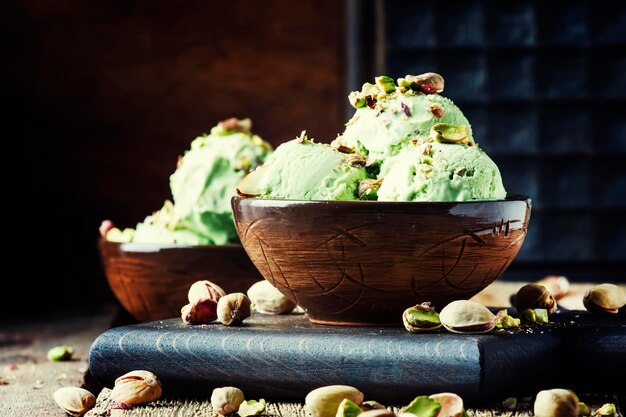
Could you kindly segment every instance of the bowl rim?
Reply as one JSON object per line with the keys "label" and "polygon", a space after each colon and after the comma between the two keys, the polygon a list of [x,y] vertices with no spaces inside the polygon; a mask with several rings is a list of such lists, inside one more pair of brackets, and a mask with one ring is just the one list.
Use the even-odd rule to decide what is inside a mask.
{"label": "bowl rim", "polygon": [[143,253],[156,252],[167,250],[194,249],[209,250],[244,250],[242,244],[232,243],[221,245],[197,245],[183,244],[161,243],[122,242],[109,241],[99,236],[98,241],[98,246],[109,246],[113,247],[117,246],[121,251],[128,252],[139,252]]}
{"label": "bowl rim", "polygon": [[244,201],[249,202],[259,202],[261,206],[282,206],[295,204],[326,205],[335,205],[339,206],[343,205],[350,206],[360,205],[381,206],[395,206],[434,207],[448,207],[452,205],[462,205],[483,204],[525,202],[528,206],[532,204],[532,199],[528,196],[520,194],[507,194],[506,199],[490,199],[478,200],[456,201],[384,201],[362,200],[307,200],[289,199],[263,198],[237,195],[232,197],[231,204]]}

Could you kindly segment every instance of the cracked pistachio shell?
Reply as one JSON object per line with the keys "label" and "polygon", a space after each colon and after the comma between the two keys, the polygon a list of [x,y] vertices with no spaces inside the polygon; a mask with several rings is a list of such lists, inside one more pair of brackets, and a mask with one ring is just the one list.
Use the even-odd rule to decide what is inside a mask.
{"label": "cracked pistachio shell", "polygon": [[494,328],[496,323],[495,316],[491,311],[481,304],[468,300],[458,300],[449,304],[441,310],[439,318],[443,326],[451,332],[460,333],[485,333],[490,331]]}
{"label": "cracked pistachio shell", "polygon": [[541,391],[537,394],[534,405],[534,411],[535,417],[578,417],[579,411],[579,399],[573,392],[565,389],[553,389]]}
{"label": "cracked pistachio shell", "polygon": [[344,385],[332,385],[318,388],[308,393],[305,399],[305,405],[308,412],[314,417],[335,417],[340,404],[345,398],[360,406],[362,404],[364,396],[359,390],[353,387]]}
{"label": "cracked pistachio shell", "polygon": [[430,303],[423,303],[423,304],[408,308],[403,313],[403,323],[406,329],[410,332],[432,331],[441,327],[441,323],[438,314],[433,307],[430,307]]}
{"label": "cracked pistachio shell", "polygon": [[439,74],[433,72],[429,72],[418,75],[405,75],[403,83],[402,81],[403,87],[406,83],[410,83],[411,88],[416,91],[422,91],[422,86],[426,85],[436,92],[441,93],[444,89],[445,82],[443,77]]}
{"label": "cracked pistachio shell", "polygon": [[156,375],[148,371],[140,370],[135,370],[121,376],[115,380],[115,384],[110,396],[111,400],[118,402],[132,404],[132,405],[149,403],[158,399],[162,393],[161,384]]}
{"label": "cracked pistachio shell", "polygon": [[190,304],[194,304],[208,300],[211,300],[217,302],[222,296],[226,295],[225,291],[217,285],[207,280],[201,280],[203,281],[198,281],[192,284],[188,292],[188,299]]}
{"label": "cracked pistachio shell", "polygon": [[249,317],[251,313],[251,303],[249,298],[243,293],[232,293],[220,298],[217,305],[217,315],[220,322],[225,325],[236,325],[241,323],[245,319]]}
{"label": "cracked pistachio shell", "polygon": [[221,415],[228,415],[237,411],[245,399],[243,392],[238,388],[229,386],[214,389],[211,396],[211,404],[214,411]]}
{"label": "cracked pistachio shell", "polygon": [[438,416],[453,417],[461,417],[464,410],[464,406],[462,398],[456,394],[452,393],[440,393],[438,394],[432,394],[429,398],[436,401],[441,405],[441,409],[439,411]]}
{"label": "cracked pistachio shell", "polygon": [[291,312],[296,307],[296,303],[289,299],[268,282],[264,280],[253,284],[248,290],[247,295],[255,309],[259,312],[265,314],[283,314]]}
{"label": "cracked pistachio shell", "polygon": [[90,392],[82,388],[74,387],[65,387],[59,389],[54,393],[53,397],[56,403],[69,415],[77,417],[81,416],[95,406],[96,400],[95,396]]}
{"label": "cracked pistachio shell", "polygon": [[616,285],[612,284],[601,284],[587,290],[583,298],[583,304],[588,311],[596,313],[618,314],[620,308],[624,307],[626,304],[626,295],[622,289]]}
{"label": "cracked pistachio shell", "polygon": [[550,292],[545,286],[536,284],[527,284],[520,288],[515,297],[515,305],[518,312],[522,312],[528,309],[535,309],[537,308],[546,309],[550,314],[555,312],[557,308],[557,304],[556,300]]}

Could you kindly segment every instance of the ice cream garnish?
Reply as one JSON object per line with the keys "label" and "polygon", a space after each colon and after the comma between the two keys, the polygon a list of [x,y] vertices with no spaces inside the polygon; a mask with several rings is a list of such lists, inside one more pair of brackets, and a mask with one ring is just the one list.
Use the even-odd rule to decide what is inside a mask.
{"label": "ice cream garnish", "polygon": [[430,137],[437,141],[444,143],[468,143],[469,128],[465,125],[457,126],[449,124],[443,123],[439,123],[431,127]]}
{"label": "ice cream garnish", "polygon": [[232,132],[250,133],[252,126],[251,119],[247,118],[243,119],[239,119],[232,117],[219,122],[218,125],[219,131],[215,133],[226,135]]}
{"label": "ice cream garnish", "polygon": [[360,198],[368,200],[377,200],[377,192],[383,182],[384,178],[380,178],[378,179],[369,179],[361,180],[358,185],[358,194]]}

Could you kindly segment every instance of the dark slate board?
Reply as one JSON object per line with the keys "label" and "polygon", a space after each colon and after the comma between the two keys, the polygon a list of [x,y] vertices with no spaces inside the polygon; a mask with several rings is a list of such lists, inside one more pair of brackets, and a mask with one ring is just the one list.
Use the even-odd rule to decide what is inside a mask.
{"label": "dark slate board", "polygon": [[400,328],[335,327],[311,325],[303,315],[273,316],[255,314],[240,327],[228,327],[220,325],[186,326],[176,319],[116,328],[104,333],[95,341],[90,354],[90,369],[93,376],[104,385],[111,386],[117,376],[134,369],[150,370],[159,376],[166,392],[198,393],[208,397],[213,387],[231,385],[240,387],[250,397],[302,400],[310,390],[323,385],[346,384],[358,387],[369,397],[382,401],[402,402],[423,394],[446,391],[456,392],[468,401],[480,402],[496,399],[566,383],[568,387],[580,382],[574,373],[562,370],[572,360],[576,361],[578,370],[613,371],[626,372],[626,328],[622,317],[607,321],[590,320],[585,312],[568,312],[554,315],[555,324],[536,328],[479,335],[455,335],[444,330],[428,334],[411,334]]}

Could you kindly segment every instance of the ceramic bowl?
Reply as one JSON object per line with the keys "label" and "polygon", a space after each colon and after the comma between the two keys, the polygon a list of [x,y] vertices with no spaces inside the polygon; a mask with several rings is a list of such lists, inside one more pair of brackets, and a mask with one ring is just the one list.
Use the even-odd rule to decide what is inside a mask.
{"label": "ceramic bowl", "polygon": [[254,283],[263,279],[246,254],[241,245],[205,246],[167,245],[110,242],[100,239],[99,244],[100,255],[108,282],[115,296],[126,310],[140,322],[151,321],[180,316],[180,308],[187,303],[187,291],[193,282],[206,279],[218,284],[227,292],[245,292]]}
{"label": "ceramic bowl", "polygon": [[263,276],[279,290],[306,310],[311,323],[342,325],[400,325],[403,310],[417,303],[428,301],[439,310],[453,300],[470,298],[501,276],[516,256],[526,236],[531,209],[531,200],[524,196],[510,196],[506,200],[454,202],[300,201],[234,197],[232,203],[237,230],[244,248]]}

